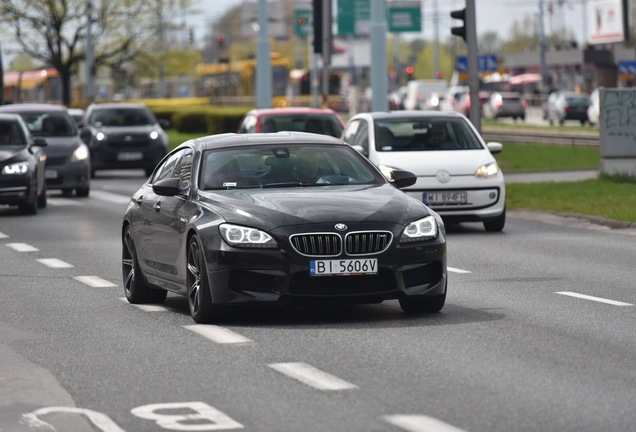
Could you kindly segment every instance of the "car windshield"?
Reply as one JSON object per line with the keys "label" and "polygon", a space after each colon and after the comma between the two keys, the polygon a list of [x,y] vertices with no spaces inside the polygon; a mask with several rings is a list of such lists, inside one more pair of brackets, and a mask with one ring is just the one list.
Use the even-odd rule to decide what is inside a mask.
{"label": "car windshield", "polygon": [[11,148],[24,148],[27,144],[26,138],[24,135],[23,130],[17,122],[15,121],[0,120],[0,150]]}
{"label": "car windshield", "polygon": [[483,149],[482,144],[475,132],[470,127],[466,120],[460,118],[424,117],[416,118],[397,118],[377,120],[375,124],[375,146],[377,151],[384,152],[423,151],[440,150],[460,150]]}
{"label": "car windshield", "polygon": [[145,109],[141,108],[103,108],[94,110],[88,122],[95,127],[115,127],[138,126],[148,126],[156,123],[150,113]]}
{"label": "car windshield", "polygon": [[297,131],[316,133],[336,137],[340,137],[343,129],[342,125],[334,115],[320,114],[293,114],[285,115],[278,114],[272,115],[262,116],[262,132]]}
{"label": "car windshield", "polygon": [[239,147],[230,149],[210,150],[205,152],[203,157],[200,181],[201,189],[226,189],[249,188],[321,186],[330,185],[375,184],[385,183],[381,176],[351,148],[340,146],[310,145],[295,145],[275,147]]}
{"label": "car windshield", "polygon": [[76,123],[68,113],[64,111],[42,111],[40,112],[30,111],[28,112],[19,112],[20,116],[22,117],[28,128],[34,136],[51,137],[70,137],[74,136],[78,133]]}

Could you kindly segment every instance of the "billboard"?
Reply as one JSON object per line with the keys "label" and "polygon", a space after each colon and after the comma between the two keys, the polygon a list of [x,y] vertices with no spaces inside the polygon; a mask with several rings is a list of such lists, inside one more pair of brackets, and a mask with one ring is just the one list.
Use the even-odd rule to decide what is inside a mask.
{"label": "billboard", "polygon": [[587,20],[588,38],[587,42],[590,44],[599,44],[621,42],[625,40],[622,1],[620,0],[588,0],[587,5]]}

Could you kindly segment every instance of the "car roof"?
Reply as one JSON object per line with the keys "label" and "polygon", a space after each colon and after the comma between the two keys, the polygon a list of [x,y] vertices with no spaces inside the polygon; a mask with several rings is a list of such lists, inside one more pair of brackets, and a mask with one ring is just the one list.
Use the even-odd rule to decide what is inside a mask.
{"label": "car roof", "polygon": [[278,145],[307,144],[318,144],[339,145],[349,147],[346,143],[334,137],[303,132],[294,132],[285,131],[274,133],[244,134],[230,133],[211,135],[193,139],[184,143],[184,145],[192,142],[196,145],[201,145],[203,150],[228,147],[263,145]]}
{"label": "car roof", "polygon": [[12,113],[6,113],[2,112],[4,113],[0,113],[0,120],[12,120],[17,121],[19,122],[21,118],[19,115],[20,114]]}
{"label": "car roof", "polygon": [[375,120],[380,120],[400,118],[408,119],[425,117],[428,118],[432,117],[439,118],[463,118],[463,116],[456,112],[442,112],[435,110],[400,110],[396,111],[380,111],[361,113],[351,118],[359,118],[368,116]]}
{"label": "car roof", "polygon": [[334,110],[327,108],[301,107],[282,107],[280,108],[263,108],[250,110],[248,114],[261,115],[274,115],[279,114],[283,115],[288,114],[337,114]]}
{"label": "car roof", "polygon": [[67,111],[67,107],[62,105],[41,103],[20,103],[18,104],[11,104],[0,106],[0,111],[7,112],[16,112],[35,111],[33,112],[42,111]]}

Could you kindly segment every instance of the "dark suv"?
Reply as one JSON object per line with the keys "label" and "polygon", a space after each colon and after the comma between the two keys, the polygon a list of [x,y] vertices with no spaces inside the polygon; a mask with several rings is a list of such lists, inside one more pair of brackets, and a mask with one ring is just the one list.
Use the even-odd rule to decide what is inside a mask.
{"label": "dark suv", "polygon": [[78,197],[88,197],[90,188],[90,162],[88,148],[81,140],[75,121],[71,116],[65,106],[50,104],[25,104],[0,105],[0,112],[7,112],[19,114],[34,138],[43,138],[46,142],[46,147],[43,149],[46,155],[46,165],[45,174],[47,190],[60,189],[66,195],[70,195],[74,189]]}
{"label": "dark suv", "polygon": [[93,104],[88,107],[85,113],[81,135],[83,141],[89,146],[91,161],[91,174],[94,178],[96,170],[113,169],[145,169],[146,175],[150,175],[157,164],[168,151],[168,137],[153,114],[144,104],[124,103],[106,103],[104,104]]}

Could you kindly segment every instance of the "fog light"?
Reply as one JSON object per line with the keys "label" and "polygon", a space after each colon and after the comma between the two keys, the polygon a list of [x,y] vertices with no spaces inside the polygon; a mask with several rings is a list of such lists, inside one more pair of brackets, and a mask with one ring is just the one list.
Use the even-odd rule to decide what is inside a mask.
{"label": "fog light", "polygon": [[496,194],[495,192],[491,192],[489,195],[490,200],[491,199],[495,199],[496,198]]}

